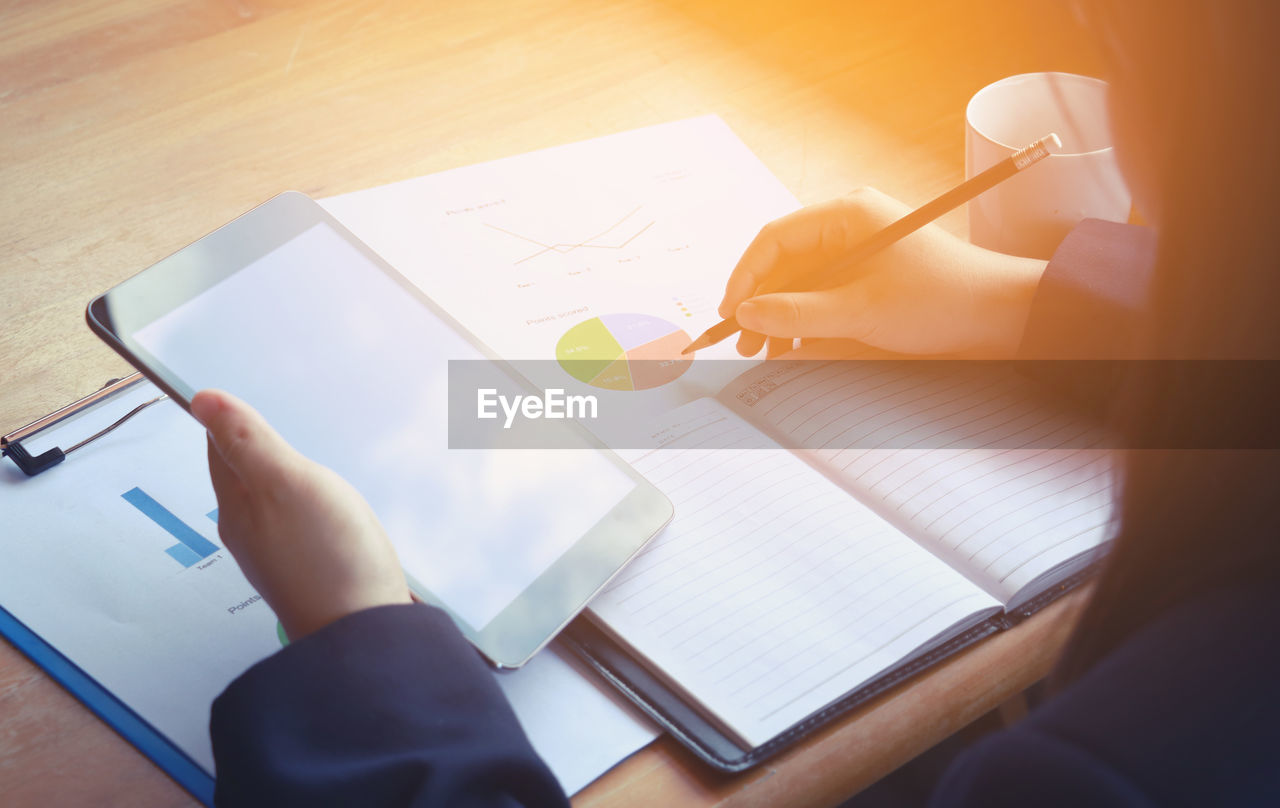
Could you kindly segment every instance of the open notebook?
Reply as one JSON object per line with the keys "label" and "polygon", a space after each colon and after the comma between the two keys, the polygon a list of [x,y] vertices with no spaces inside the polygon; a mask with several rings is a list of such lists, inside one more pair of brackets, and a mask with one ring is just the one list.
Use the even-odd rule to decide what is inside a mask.
{"label": "open notebook", "polygon": [[998,630],[1063,592],[1100,553],[1109,535],[1112,463],[1099,431],[1086,417],[1054,407],[1041,398],[1035,384],[1010,369],[953,372],[915,371],[911,362],[774,363],[751,369],[711,398],[699,399],[675,411],[658,447],[623,454],[674,501],[677,515],[671,525],[591,605],[592,623],[575,631],[581,650],[606,675],[710,761],[727,769],[744,768],[910,672]]}

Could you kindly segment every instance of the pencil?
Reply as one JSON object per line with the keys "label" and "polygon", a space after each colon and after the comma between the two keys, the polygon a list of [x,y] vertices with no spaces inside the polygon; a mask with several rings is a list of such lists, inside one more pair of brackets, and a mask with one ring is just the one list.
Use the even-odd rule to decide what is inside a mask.
{"label": "pencil", "polygon": [[[1062,148],[1058,135],[1051,133],[897,220],[851,249],[849,253],[831,266],[817,268],[793,280],[783,288],[768,291],[773,292],[811,288],[814,283],[839,275],[948,212],[1050,155],[1054,151]],[[715,344],[742,330],[735,318],[731,317],[709,328],[682,351],[682,355],[692,353]]]}

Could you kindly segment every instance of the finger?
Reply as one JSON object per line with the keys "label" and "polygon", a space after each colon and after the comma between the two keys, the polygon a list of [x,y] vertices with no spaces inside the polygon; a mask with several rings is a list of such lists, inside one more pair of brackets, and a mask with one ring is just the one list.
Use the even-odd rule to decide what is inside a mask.
{"label": "finger", "polygon": [[740,303],[752,296],[762,280],[769,275],[770,271],[777,262],[781,253],[780,241],[776,231],[777,223],[772,223],[761,230],[753,240],[735,266],[726,284],[726,288],[717,312],[724,318],[729,318]]}
{"label": "finger", "polygon": [[765,344],[765,335],[753,331],[745,330],[740,333],[737,344],[737,349],[740,355],[747,357],[755,356]]}
{"label": "finger", "polygon": [[769,337],[767,342],[766,359],[773,359],[794,349],[794,340],[790,338]]}
{"label": "finger", "polygon": [[238,535],[239,526],[249,517],[249,495],[243,484],[227,464],[210,438],[207,450],[211,478],[218,506],[217,522],[219,534],[226,544],[228,538]]}
{"label": "finger", "polygon": [[856,223],[865,216],[861,212],[864,203],[859,193],[804,208],[767,224],[750,244],[731,273],[719,311],[722,317],[730,317],[741,302],[753,296],[763,282],[780,283],[786,279],[778,276],[785,255],[812,252],[816,261],[828,260],[847,250],[864,235],[867,228]]}
{"label": "finger", "polygon": [[737,310],[737,320],[746,328],[779,337],[841,337],[864,339],[874,330],[875,309],[867,304],[859,283],[837,289],[814,292],[782,293],[761,295],[743,303]]}
{"label": "finger", "polygon": [[243,493],[243,485],[239,478],[226,462],[218,450],[211,436],[207,441],[207,454],[211,480],[220,509],[230,503],[231,498]]}
{"label": "finger", "polygon": [[244,485],[251,488],[278,481],[282,473],[290,468],[296,454],[283,438],[269,426],[259,413],[243,401],[223,391],[206,390],[199,393],[191,400],[191,412],[207,429],[218,452],[229,468]]}

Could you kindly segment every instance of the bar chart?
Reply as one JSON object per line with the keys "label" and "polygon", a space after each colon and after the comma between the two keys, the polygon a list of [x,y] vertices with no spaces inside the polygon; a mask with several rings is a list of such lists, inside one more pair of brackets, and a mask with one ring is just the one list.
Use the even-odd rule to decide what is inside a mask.
{"label": "bar chart", "polygon": [[[178,541],[175,545],[168,547],[165,552],[185,568],[189,568],[218,551],[219,546],[210,541],[140,488],[135,487],[121,495],[123,499]],[[206,515],[216,523],[218,513],[216,509]]]}

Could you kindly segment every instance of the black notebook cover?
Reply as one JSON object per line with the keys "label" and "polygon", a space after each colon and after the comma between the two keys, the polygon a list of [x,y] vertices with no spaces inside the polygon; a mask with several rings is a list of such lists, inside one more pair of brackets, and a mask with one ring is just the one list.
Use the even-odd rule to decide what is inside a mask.
{"label": "black notebook cover", "polygon": [[911,661],[895,667],[802,720],[760,746],[745,747],[722,731],[684,698],[669,687],[642,662],[595,624],[589,616],[579,616],[561,635],[562,641],[589,664],[597,673],[626,696],[665,730],[706,763],[727,773],[744,771],[791,746],[841,716],[924,672],[958,652],[1029,617],[1090,579],[1099,565],[1095,562],[1035,598],[1016,612],[993,617],[950,639]]}

